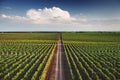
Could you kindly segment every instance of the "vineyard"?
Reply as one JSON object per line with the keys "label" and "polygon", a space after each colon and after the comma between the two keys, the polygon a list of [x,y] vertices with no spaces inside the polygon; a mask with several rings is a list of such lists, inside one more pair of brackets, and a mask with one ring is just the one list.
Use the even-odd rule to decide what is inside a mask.
{"label": "vineyard", "polygon": [[73,80],[119,80],[120,78],[120,45],[119,40],[120,42],[120,37],[119,33],[63,33],[64,51],[67,60],[67,64],[69,67],[69,72],[71,76],[70,79]]}
{"label": "vineyard", "polygon": [[71,78],[74,80],[115,80],[120,79],[120,46],[116,45],[102,45],[104,44],[99,45],[93,44],[94,45],[84,44],[75,44],[71,43],[67,44],[66,42],[66,45],[64,47],[65,52],[69,67],[70,72],[71,74]]}
{"label": "vineyard", "polygon": [[119,80],[120,78],[120,33],[97,33],[93,32],[95,33],[0,33],[0,80]]}
{"label": "vineyard", "polygon": [[[12,33],[4,33],[6,34],[1,34],[0,47],[0,80],[43,80],[45,75],[46,75],[47,68],[50,64],[51,58],[53,57],[56,46],[56,42],[57,36],[52,36],[58,34],[51,34],[53,35],[47,33],[46,35],[45,33],[39,34],[30,34],[29,33],[30,37],[26,37],[24,36],[29,34],[17,33],[18,34]],[[33,37],[38,36],[35,38]],[[33,40],[28,40],[31,39]],[[7,37],[8,36],[10,37]],[[35,39],[37,40],[34,40]],[[38,40],[39,39],[41,40]]]}

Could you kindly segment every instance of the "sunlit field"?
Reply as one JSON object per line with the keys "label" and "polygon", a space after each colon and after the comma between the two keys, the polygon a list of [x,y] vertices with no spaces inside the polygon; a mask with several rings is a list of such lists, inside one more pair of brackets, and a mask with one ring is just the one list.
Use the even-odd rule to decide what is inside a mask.
{"label": "sunlit field", "polygon": [[100,32],[93,32],[73,33],[71,32],[67,33],[63,32],[64,33],[0,33],[0,80],[119,80],[120,78],[120,33],[118,32],[114,33]]}

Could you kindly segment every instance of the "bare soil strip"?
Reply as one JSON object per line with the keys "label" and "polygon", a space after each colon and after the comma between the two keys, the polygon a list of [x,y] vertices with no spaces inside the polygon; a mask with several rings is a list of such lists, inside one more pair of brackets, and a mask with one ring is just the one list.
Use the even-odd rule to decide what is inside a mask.
{"label": "bare soil strip", "polygon": [[61,36],[59,40],[60,41],[58,41],[56,50],[53,58],[52,63],[49,70],[48,75],[46,79],[47,80],[65,80],[64,77],[63,65],[62,61],[63,63],[62,58],[62,53],[63,55],[62,48],[62,41]]}

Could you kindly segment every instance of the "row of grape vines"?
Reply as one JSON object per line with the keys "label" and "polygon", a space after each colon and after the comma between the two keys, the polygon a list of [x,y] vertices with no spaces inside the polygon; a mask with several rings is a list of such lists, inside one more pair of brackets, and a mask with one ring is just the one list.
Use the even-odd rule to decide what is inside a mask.
{"label": "row of grape vines", "polygon": [[74,43],[70,43],[69,40],[67,44],[67,42],[64,42],[64,50],[67,61],[67,62],[69,69],[71,77],[71,80],[116,80],[120,79],[120,45],[106,44],[108,45],[104,44],[99,45],[97,44],[90,44]]}
{"label": "row of grape vines", "polygon": [[31,41],[33,40],[29,41],[24,40],[22,41],[18,41],[11,40],[9,41],[1,41],[0,44],[0,80],[42,80],[44,75],[46,75],[45,72],[46,72],[48,67],[50,64],[50,60],[51,60],[53,56],[53,52],[55,49],[56,45],[56,41]]}

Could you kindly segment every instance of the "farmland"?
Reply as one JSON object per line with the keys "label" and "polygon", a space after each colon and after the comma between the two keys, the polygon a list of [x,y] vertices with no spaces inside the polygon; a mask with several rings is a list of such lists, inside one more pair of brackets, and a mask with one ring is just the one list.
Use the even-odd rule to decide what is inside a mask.
{"label": "farmland", "polygon": [[63,33],[63,39],[65,55],[67,59],[67,62],[69,67],[69,71],[72,80],[116,80],[120,79],[120,42],[119,44],[120,38],[120,34],[118,33]]}
{"label": "farmland", "polygon": [[58,36],[55,36],[58,34],[46,33],[42,33],[38,34],[34,33],[33,34],[31,33],[27,34],[29,33],[5,33],[3,34],[4,33],[0,34],[1,38],[0,43],[0,76],[0,80],[31,80],[29,79],[35,80],[39,80],[39,79],[43,80],[43,77],[41,76],[44,76],[43,71],[45,74],[46,68],[46,67],[50,65],[51,58],[53,55],[55,48],[57,40],[56,42],[56,40]]}
{"label": "farmland", "polygon": [[0,33],[0,80],[119,80],[120,78],[120,33],[118,32],[114,33],[101,32],[103,33],[97,32],[87,32],[85,33]]}

